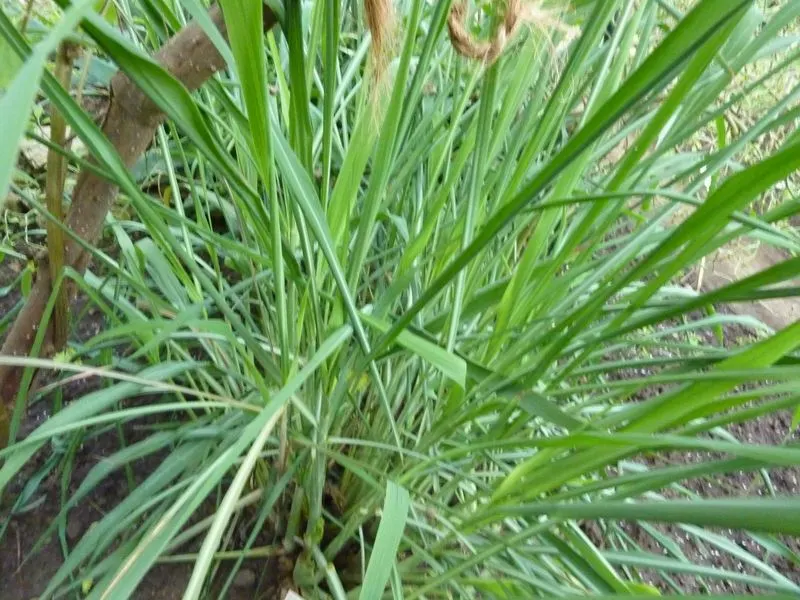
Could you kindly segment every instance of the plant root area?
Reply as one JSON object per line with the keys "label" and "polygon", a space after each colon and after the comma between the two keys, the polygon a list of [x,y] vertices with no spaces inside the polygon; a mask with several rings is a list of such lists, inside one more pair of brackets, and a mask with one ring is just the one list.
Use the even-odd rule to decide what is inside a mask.
{"label": "plant root area", "polygon": [[[131,469],[119,469],[105,479],[71,511],[57,529],[47,532],[63,505],[98,461],[121,450],[119,431],[112,430],[84,441],[74,456],[68,478],[54,468],[32,489],[25,489],[35,475],[44,469],[51,449],[49,444],[33,458],[0,499],[0,531],[5,530],[0,542],[0,600],[30,600],[39,596],[64,560],[65,552],[74,546],[86,531],[154,470],[164,455],[156,454],[129,464]],[[644,550],[663,557],[670,547],[680,549],[687,561],[739,574],[757,574],[753,567],[734,553],[719,550],[713,543],[701,542],[680,526],[654,524],[581,522],[581,526],[598,548],[610,550],[607,543],[610,525],[621,529]],[[714,478],[683,482],[682,487],[704,498],[769,494],[784,495],[800,494],[800,467],[771,470],[768,481],[761,473],[734,473]],[[225,596],[231,600],[282,599],[291,585],[294,556],[276,556],[243,562]],[[666,593],[752,594],[764,591],[734,580],[707,578],[702,582],[689,575],[674,572],[667,580],[658,573],[640,569],[637,575]],[[192,561],[157,563],[138,587],[133,597],[138,600],[181,598],[192,571]],[[727,428],[741,442],[782,445],[792,434],[792,413],[782,412]],[[755,556],[790,580],[800,583],[800,564],[784,557],[769,554],[746,534],[728,530],[711,532],[749,556]],[[652,468],[689,463],[710,458],[700,453],[667,452],[640,459]],[[78,308],[73,313],[83,315],[72,334],[85,340],[104,328],[102,315]],[[50,404],[45,398],[29,408],[19,438],[29,435],[47,416]],[[98,381],[75,380],[62,387],[64,403],[98,386]],[[0,319],[11,314],[20,303],[18,291],[7,288],[4,296],[0,291]],[[122,436],[129,445],[148,434],[148,422],[144,419],[124,428]],[[0,290],[15,278],[20,266],[10,267],[7,261],[0,265]],[[255,545],[270,546],[280,542],[273,526],[268,524]],[[219,561],[214,581],[225,582],[233,561]],[[176,551],[187,555],[199,550],[202,536]],[[213,513],[213,501],[202,507],[190,524]],[[10,510],[21,494],[28,494],[23,512]],[[800,542],[796,539],[782,539],[789,549],[800,556]],[[726,331],[726,336],[749,335],[744,331]],[[662,490],[664,497],[675,497],[673,490]],[[208,597],[219,597],[218,583]],[[92,581],[75,581],[76,589]],[[148,400],[139,398],[137,404]]]}

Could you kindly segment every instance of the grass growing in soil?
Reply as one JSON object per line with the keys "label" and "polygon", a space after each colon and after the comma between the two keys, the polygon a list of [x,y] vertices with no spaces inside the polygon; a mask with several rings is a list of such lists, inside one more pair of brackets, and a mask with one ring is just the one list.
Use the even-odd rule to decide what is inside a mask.
{"label": "grass growing in soil", "polygon": [[[76,310],[69,348],[52,359],[0,357],[57,375],[30,395],[53,403],[48,418],[26,436],[18,435],[26,398],[2,399],[12,413],[10,444],[0,452],[1,546],[10,545],[9,522],[41,501],[39,484],[49,473],[63,483],[50,532],[61,532],[63,562],[36,594],[128,599],[160,563],[187,559],[193,568],[179,586],[184,598],[225,598],[245,560],[274,585],[253,587],[267,598],[291,587],[307,598],[607,596],[717,590],[721,580],[751,591],[798,594],[800,503],[790,488],[770,485],[770,472],[800,465],[791,417],[783,440],[742,441],[729,432],[768,415],[797,414],[800,322],[726,340],[726,333],[755,323],[719,309],[735,304],[798,296],[800,238],[788,224],[800,209],[789,184],[800,166],[800,84],[764,95],[800,58],[795,33],[800,3],[699,0],[687,12],[666,0],[572,0],[531,12],[491,64],[460,56],[448,36],[449,1],[397,1],[397,31],[380,79],[360,2],[223,3],[230,44],[215,36],[228,67],[192,96],[144,57],[204,8],[196,2],[120,2],[101,19],[82,1],[57,18],[30,17],[24,38],[18,34],[26,10],[2,4],[2,50],[21,57],[0,101],[0,198],[11,197],[2,249],[8,262],[46,244],[41,174],[16,158],[24,134],[39,131],[54,106],[121,190],[85,274],[67,268],[86,310],[100,316],[101,332],[80,337]],[[39,83],[51,50],[70,33],[85,49],[73,72],[72,95],[98,94],[120,66],[168,116],[143,158],[130,170],[121,170],[74,99]],[[780,247],[785,260],[706,293],[683,285],[680,277],[707,257],[737,241]],[[64,535],[68,517],[104,481],[122,473],[129,484],[124,496],[75,541]],[[512,3],[468,4],[466,30],[475,42],[494,38]],[[111,433],[120,443],[79,482],[70,483],[77,449]],[[729,474],[760,474],[768,491],[756,495],[708,494],[696,482],[719,481]],[[686,544],[735,557],[742,571],[685,551]],[[755,98],[761,110],[732,128],[731,110]],[[34,268],[20,267],[5,293],[27,292]],[[281,28],[262,34],[262,10],[276,10]],[[757,154],[751,145],[766,135],[776,143]],[[80,164],[71,154],[67,197]],[[13,307],[0,321],[6,329],[16,314]],[[691,144],[716,134],[698,153]],[[742,86],[742,73],[761,73]]]}

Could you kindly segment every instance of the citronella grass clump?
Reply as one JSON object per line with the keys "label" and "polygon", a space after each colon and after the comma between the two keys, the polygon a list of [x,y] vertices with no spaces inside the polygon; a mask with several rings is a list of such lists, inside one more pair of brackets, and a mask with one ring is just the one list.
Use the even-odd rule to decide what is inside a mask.
{"label": "citronella grass clump", "polygon": [[[796,218],[800,205],[788,201],[759,214],[750,205],[800,167],[797,135],[784,137],[750,165],[736,160],[753,141],[796,123],[800,85],[772,97],[769,108],[729,131],[730,110],[766,84],[729,87],[751,64],[771,59],[765,82],[796,68],[800,51],[781,31],[800,18],[800,1],[764,14],[753,0],[699,0],[683,15],[667,1],[593,0],[497,3],[485,19],[446,0],[406,0],[395,19],[387,2],[367,4],[367,34],[360,2],[283,2],[282,31],[265,34],[258,22],[262,4],[221,0],[228,38],[210,41],[203,26],[192,29],[192,40],[223,51],[236,66],[191,95],[141,55],[159,49],[170,28],[189,20],[186,2],[161,2],[158,16],[132,0],[117,0],[121,14],[134,16],[137,26],[121,30],[84,23],[103,61],[121,69],[165,116],[132,169],[123,168],[108,140],[48,78],[22,80],[27,105],[5,95],[0,102],[24,120],[45,94],[96,156],[90,172],[124,191],[125,211],[99,220],[106,235],[86,274],[69,272],[101,332],[72,338],[64,361],[0,357],[27,367],[52,367],[79,386],[56,383],[66,396],[28,438],[0,451],[0,492],[20,488],[12,512],[35,512],[42,497],[64,500],[44,505],[55,523],[18,537],[50,540],[81,506],[103,506],[79,539],[67,536],[64,563],[31,597],[65,596],[89,579],[88,599],[134,597],[156,565],[177,588],[158,597],[221,598],[246,559],[248,572],[307,598],[515,598],[635,595],[699,590],[799,594],[800,586],[787,575],[800,508],[790,483],[800,452],[786,440],[798,405],[798,322],[768,329],[733,308],[778,297],[797,300],[798,236],[775,224]],[[751,275],[700,290],[683,282],[699,263],[736,239],[773,246],[779,259]],[[19,132],[0,137],[0,175],[25,196],[13,174]],[[0,526],[0,554],[10,548],[6,564],[35,565]],[[755,445],[742,430],[768,418],[771,438]],[[13,25],[0,13],[0,34],[24,55]],[[380,128],[363,90],[382,88]],[[698,153],[686,141],[709,129],[720,134]],[[0,571],[0,589],[16,589],[10,575]],[[21,421],[20,405],[10,404],[8,420]],[[554,61],[554,40],[570,42]],[[98,501],[111,488],[118,503]],[[192,574],[169,568],[188,561]],[[118,442],[94,451],[108,435]]]}

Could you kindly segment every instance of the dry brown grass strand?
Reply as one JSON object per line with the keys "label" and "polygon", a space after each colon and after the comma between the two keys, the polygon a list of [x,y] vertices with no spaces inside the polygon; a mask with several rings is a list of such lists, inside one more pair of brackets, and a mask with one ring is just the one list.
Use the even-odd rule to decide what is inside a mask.
{"label": "dry brown grass strand", "polygon": [[365,18],[371,37],[372,88],[373,96],[378,95],[385,89],[386,75],[391,59],[396,39],[396,25],[397,21],[394,7],[393,0],[364,0]]}
{"label": "dry brown grass strand", "polygon": [[464,57],[484,62],[489,65],[495,62],[523,24],[544,30],[555,29],[569,33],[569,28],[558,20],[551,12],[543,8],[537,1],[513,0],[506,0],[504,16],[490,40],[476,40],[467,29],[468,8],[465,0],[460,0],[452,4],[447,23],[451,43],[456,52]]}

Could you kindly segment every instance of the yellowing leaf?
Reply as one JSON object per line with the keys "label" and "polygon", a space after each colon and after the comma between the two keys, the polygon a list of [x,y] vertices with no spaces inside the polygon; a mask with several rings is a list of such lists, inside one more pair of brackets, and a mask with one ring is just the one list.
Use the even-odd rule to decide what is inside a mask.
{"label": "yellowing leaf", "polygon": [[81,591],[84,596],[88,595],[91,590],[93,586],[93,578],[87,578],[81,581]]}

